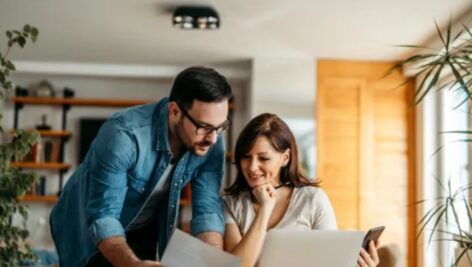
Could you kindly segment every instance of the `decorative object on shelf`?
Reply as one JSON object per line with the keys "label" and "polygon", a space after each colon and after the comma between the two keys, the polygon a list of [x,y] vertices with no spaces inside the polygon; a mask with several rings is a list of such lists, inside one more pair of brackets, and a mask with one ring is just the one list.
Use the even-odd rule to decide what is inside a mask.
{"label": "decorative object on shelf", "polygon": [[54,97],[55,95],[55,93],[53,85],[47,80],[43,80],[31,88],[32,94],[30,95],[37,97]]}
{"label": "decorative object on shelf", "polygon": [[[24,203],[17,201],[30,189],[36,178],[36,174],[30,172],[25,173],[11,165],[10,160],[17,156],[20,158],[24,157],[39,138],[39,134],[35,131],[29,132],[18,130],[11,136],[11,140],[7,143],[0,144],[0,241],[0,262],[2,267],[8,267],[17,266],[20,261],[36,259],[30,247],[26,241],[29,235],[26,225],[26,220],[28,213],[27,209]],[[6,31],[6,35],[8,39],[7,47],[6,51],[0,51],[0,99],[2,99],[7,91],[15,87],[9,76],[16,70],[14,65],[8,58],[10,52],[15,46],[24,47],[28,40],[35,42],[38,35],[38,29],[29,25],[25,25],[22,30],[16,30]],[[23,224],[18,226],[12,224],[12,217],[17,211],[23,217]],[[3,134],[2,122],[0,120],[0,133]]]}
{"label": "decorative object on shelf", "polygon": [[45,114],[44,113],[41,117],[41,123],[40,125],[36,125],[36,129],[39,130],[51,130],[51,126],[47,124],[47,115]]}
{"label": "decorative object on shelf", "polygon": [[73,98],[75,95],[74,91],[71,89],[66,87],[65,89],[64,87],[63,93],[63,97],[66,98]]}

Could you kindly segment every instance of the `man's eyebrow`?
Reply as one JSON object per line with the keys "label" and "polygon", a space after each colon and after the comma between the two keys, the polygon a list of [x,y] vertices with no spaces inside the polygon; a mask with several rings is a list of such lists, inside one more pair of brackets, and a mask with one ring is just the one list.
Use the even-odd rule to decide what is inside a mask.
{"label": "man's eyebrow", "polygon": [[229,121],[228,120],[227,118],[224,122],[223,122],[220,124],[216,126],[214,126],[211,124],[199,121],[200,120],[195,119],[195,121],[200,125],[198,126],[207,127],[218,128],[222,126]]}

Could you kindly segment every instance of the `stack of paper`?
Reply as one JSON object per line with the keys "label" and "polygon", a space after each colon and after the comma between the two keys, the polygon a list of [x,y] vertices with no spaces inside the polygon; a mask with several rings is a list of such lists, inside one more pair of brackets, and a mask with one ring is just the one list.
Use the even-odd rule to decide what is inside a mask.
{"label": "stack of paper", "polygon": [[161,262],[166,267],[186,267],[190,266],[197,267],[212,267],[216,266],[221,267],[240,267],[240,258],[211,246],[188,234],[176,229],[173,234],[171,239],[168,244]]}

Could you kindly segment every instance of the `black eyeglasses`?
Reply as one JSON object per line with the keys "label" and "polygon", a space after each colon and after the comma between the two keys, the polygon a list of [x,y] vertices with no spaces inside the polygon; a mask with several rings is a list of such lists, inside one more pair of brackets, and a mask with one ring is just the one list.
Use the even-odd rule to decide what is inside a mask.
{"label": "black eyeglasses", "polygon": [[192,118],[184,108],[179,104],[177,104],[179,108],[182,112],[190,121],[196,128],[195,133],[198,135],[208,135],[212,133],[214,130],[217,134],[221,134],[225,132],[230,128],[231,122],[229,118],[224,122],[218,126],[216,127],[209,125],[196,122],[194,118]]}

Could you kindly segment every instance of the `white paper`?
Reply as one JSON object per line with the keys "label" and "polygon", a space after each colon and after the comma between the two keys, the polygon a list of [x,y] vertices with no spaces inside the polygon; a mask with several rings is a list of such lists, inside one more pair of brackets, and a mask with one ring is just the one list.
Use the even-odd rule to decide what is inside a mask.
{"label": "white paper", "polygon": [[161,262],[166,267],[186,267],[190,266],[195,267],[240,267],[240,258],[211,246],[188,234],[176,229],[173,234],[171,239],[168,244]]}

